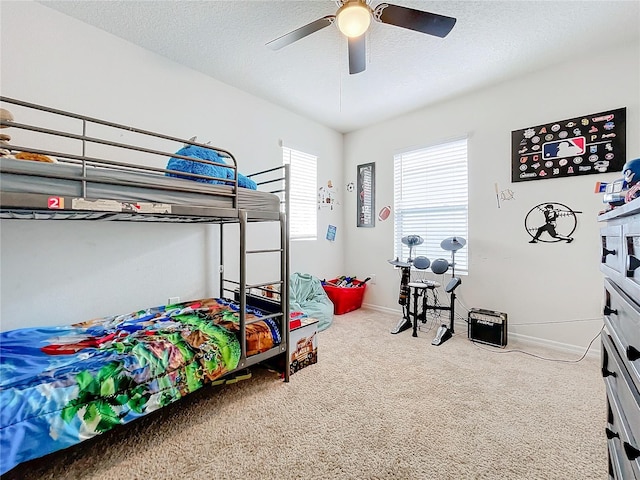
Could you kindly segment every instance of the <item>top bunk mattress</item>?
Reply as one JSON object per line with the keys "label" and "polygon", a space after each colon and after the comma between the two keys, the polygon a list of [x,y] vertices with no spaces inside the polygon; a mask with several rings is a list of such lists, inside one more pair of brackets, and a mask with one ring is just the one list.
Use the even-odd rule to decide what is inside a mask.
{"label": "top bunk mattress", "polygon": [[[233,209],[233,186],[229,185],[201,183],[194,181],[171,177],[158,173],[122,169],[118,170],[90,166],[86,166],[86,174],[83,178],[81,165],[62,163],[50,163],[0,158],[0,188],[2,192],[39,194],[91,199],[112,200],[123,202],[147,202],[163,204],[211,207],[229,209]],[[280,199],[276,194],[243,188],[238,188],[238,208],[248,210],[264,212],[278,212],[280,208]],[[82,192],[83,180],[86,180],[86,195]]]}

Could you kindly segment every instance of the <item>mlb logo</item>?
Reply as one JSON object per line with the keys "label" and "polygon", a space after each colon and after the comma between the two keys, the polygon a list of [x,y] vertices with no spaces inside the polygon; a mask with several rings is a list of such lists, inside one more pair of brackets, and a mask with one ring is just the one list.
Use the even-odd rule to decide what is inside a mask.
{"label": "mlb logo", "polygon": [[551,159],[565,157],[578,156],[585,153],[586,139],[582,136],[573,138],[544,143],[543,146],[543,155],[544,159]]}

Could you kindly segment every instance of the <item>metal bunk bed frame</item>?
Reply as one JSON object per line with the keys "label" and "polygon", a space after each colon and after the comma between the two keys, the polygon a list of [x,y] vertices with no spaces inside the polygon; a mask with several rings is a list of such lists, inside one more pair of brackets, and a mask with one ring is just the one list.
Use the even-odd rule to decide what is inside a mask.
{"label": "metal bunk bed frame", "polygon": [[[0,128],[10,127],[55,137],[63,137],[81,142],[81,154],[76,154],[20,145],[0,146],[13,152],[22,151],[54,157],[61,162],[79,165],[82,174],[48,173],[47,178],[80,182],[82,195],[78,197],[41,193],[5,191],[0,181],[0,219],[135,221],[140,222],[199,223],[220,224],[220,277],[219,281],[220,297],[224,297],[225,292],[232,292],[238,300],[240,309],[239,318],[241,354],[238,370],[278,356],[284,356],[284,379],[287,383],[290,378],[288,350],[289,340],[289,223],[287,213],[289,209],[289,167],[285,165],[247,175],[261,187],[275,184],[276,189],[267,191],[280,197],[280,211],[240,208],[238,198],[238,172],[236,158],[226,150],[200,143],[55,109],[7,97],[0,95],[0,105],[7,104],[78,120],[81,124],[82,133],[78,134],[10,120],[0,120]],[[183,178],[212,180],[232,187],[216,191],[215,195],[229,198],[232,205],[223,207],[188,204],[145,202],[130,202],[87,197],[88,167],[162,177],[167,173],[178,174]],[[85,155],[87,144],[99,144],[120,149],[125,152],[140,152],[168,160],[172,157],[230,168],[233,172],[233,179],[181,172]],[[232,162],[223,164],[87,135],[87,128],[89,124],[135,133],[144,138],[156,138],[209,149]],[[280,319],[282,342],[266,352],[246,357],[246,306],[255,304],[257,299],[261,306],[271,304],[267,318]],[[269,283],[247,284],[247,255],[264,254],[280,254],[280,278]],[[280,222],[280,247],[272,249],[248,250],[246,240],[248,224],[254,222]],[[239,277],[237,281],[226,278],[223,261],[224,241],[224,226],[231,223],[240,225]],[[202,193],[202,183],[193,182],[193,188],[186,182],[176,182],[175,185],[145,186],[175,192],[191,192]],[[250,294],[251,289],[263,290],[272,284],[280,287],[279,302],[265,301]],[[130,182],[115,178],[110,180],[101,178],[99,182],[130,187]],[[1,168],[0,180],[4,172],[9,172],[9,168]]]}

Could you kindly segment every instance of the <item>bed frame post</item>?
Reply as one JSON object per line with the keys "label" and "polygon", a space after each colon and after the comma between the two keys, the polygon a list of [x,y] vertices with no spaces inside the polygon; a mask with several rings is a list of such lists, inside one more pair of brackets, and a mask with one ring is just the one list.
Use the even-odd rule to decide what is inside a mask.
{"label": "bed frame post", "polygon": [[246,298],[246,284],[247,280],[246,275],[246,260],[247,255],[246,242],[247,220],[248,216],[246,210],[238,209],[239,227],[239,258],[240,262],[239,281],[239,315],[240,341],[241,351],[240,366],[243,367],[246,363],[246,309],[247,305]]}
{"label": "bed frame post", "polygon": [[224,235],[224,222],[219,224],[219,286],[219,293],[218,297],[223,299],[224,295],[224,260],[223,262],[224,254],[224,247],[223,243]]}
{"label": "bed frame post", "polygon": [[288,245],[287,219],[286,214],[281,212],[280,216],[282,260],[281,265],[282,279],[280,300],[281,298],[282,325],[284,332],[284,341],[287,348],[285,349],[284,374],[284,381],[289,383],[290,375],[290,350],[289,346],[290,338],[290,333],[289,296],[289,268]]}
{"label": "bed frame post", "polygon": [[290,314],[289,310],[290,306],[289,291],[290,267],[289,250],[289,222],[290,200],[290,165],[285,163],[284,168],[285,189],[284,187],[284,211],[280,215],[281,234],[282,264],[281,268],[282,273],[281,306],[283,314],[282,324],[284,331],[284,335],[287,348],[285,354],[286,358],[284,364],[285,369],[284,376],[285,382],[289,382],[290,376]]}

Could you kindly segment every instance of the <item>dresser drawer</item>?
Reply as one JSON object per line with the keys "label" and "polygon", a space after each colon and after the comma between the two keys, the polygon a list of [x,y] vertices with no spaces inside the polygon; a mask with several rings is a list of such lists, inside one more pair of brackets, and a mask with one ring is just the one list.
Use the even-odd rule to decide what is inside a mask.
{"label": "dresser drawer", "polygon": [[634,472],[632,463],[627,460],[622,446],[618,438],[614,438],[607,440],[609,469],[609,478],[615,480],[638,480],[638,478]]}
{"label": "dresser drawer", "polygon": [[614,478],[623,480],[640,479],[640,450],[636,449],[637,445],[629,437],[628,424],[624,418],[624,414],[617,400],[615,391],[610,388],[610,384],[606,383],[607,407],[608,411],[607,420],[607,425],[605,432],[607,438],[609,458],[609,465],[610,473]]}
{"label": "dresser drawer", "polygon": [[600,231],[602,247],[601,256],[601,271],[606,275],[617,279],[622,279],[624,274],[624,254],[622,250],[623,246],[622,225],[602,227]]}
{"label": "dresser drawer", "polygon": [[626,480],[639,479],[637,472],[637,467],[636,461],[629,459],[625,450],[624,443],[617,431],[617,425],[619,419],[614,412],[611,404],[607,398],[608,419],[608,424],[605,431],[607,438],[608,464],[609,478],[617,480]]}
{"label": "dresser drawer", "polygon": [[602,347],[602,373],[606,387],[609,410],[608,414],[609,430],[606,435],[610,438],[618,438],[628,460],[635,463],[635,467],[640,475],[640,394],[631,380],[610,336],[604,331],[601,335]]}
{"label": "dresser drawer", "polygon": [[640,298],[640,222],[634,221],[623,226],[623,257],[624,277],[621,286],[632,298]]}
{"label": "dresser drawer", "polygon": [[605,279],[605,312],[604,321],[608,331],[611,336],[616,347],[627,367],[628,372],[637,389],[640,390],[640,307],[634,302],[615,284],[609,279]]}

